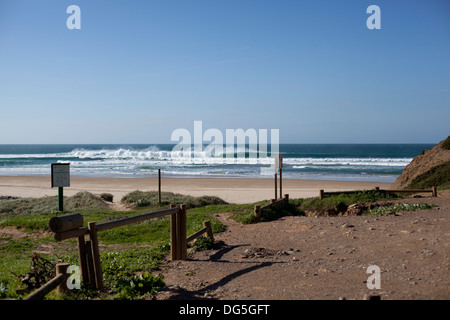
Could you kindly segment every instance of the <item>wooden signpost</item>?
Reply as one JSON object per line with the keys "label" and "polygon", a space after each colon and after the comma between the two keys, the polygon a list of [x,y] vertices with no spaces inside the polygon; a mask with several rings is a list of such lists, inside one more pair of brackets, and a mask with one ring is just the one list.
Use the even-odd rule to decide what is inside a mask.
{"label": "wooden signpost", "polygon": [[70,187],[70,163],[52,163],[51,166],[51,188],[58,187],[58,211],[63,211],[63,187]]}
{"label": "wooden signpost", "polygon": [[278,162],[279,166],[280,178],[280,199],[284,198],[282,196],[282,175],[283,161],[283,157],[280,153],[279,157],[279,161]]}
{"label": "wooden signpost", "polygon": [[280,191],[279,196],[280,194],[280,199],[282,199],[282,175],[283,161],[283,157],[280,153],[279,155],[274,157],[275,165],[275,177],[274,181],[275,189],[275,200],[277,200],[277,193],[278,195],[277,188],[277,172],[279,168],[280,178]]}
{"label": "wooden signpost", "polygon": [[158,169],[158,204],[161,205],[161,169]]}

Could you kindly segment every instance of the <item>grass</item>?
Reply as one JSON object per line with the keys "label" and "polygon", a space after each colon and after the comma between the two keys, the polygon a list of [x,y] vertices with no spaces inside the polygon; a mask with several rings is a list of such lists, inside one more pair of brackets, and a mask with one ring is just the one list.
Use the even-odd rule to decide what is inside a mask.
{"label": "grass", "polygon": [[450,160],[440,165],[436,166],[424,173],[414,178],[410,185],[405,188],[407,189],[421,189],[430,188],[435,185],[440,190],[450,189]]}
{"label": "grass", "polygon": [[345,212],[348,206],[355,203],[370,202],[381,200],[390,200],[400,198],[395,194],[373,190],[366,191],[359,191],[352,194],[340,194],[332,195],[321,200],[318,197],[305,199],[297,199],[297,205],[302,212],[312,212],[319,216],[328,215],[335,215],[341,212]]}

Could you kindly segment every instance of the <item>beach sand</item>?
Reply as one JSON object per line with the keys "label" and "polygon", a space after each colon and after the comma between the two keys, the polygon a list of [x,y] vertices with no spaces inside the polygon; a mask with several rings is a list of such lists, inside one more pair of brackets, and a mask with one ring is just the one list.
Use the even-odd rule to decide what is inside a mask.
{"label": "beach sand", "polygon": [[[274,179],[218,178],[175,178],[162,176],[161,187],[162,192],[171,192],[194,196],[201,196],[206,195],[219,197],[230,203],[250,203],[275,198]],[[81,191],[87,191],[94,194],[109,193],[114,194],[114,202],[118,202],[126,194],[135,190],[147,191],[158,190],[158,181],[156,177],[144,178],[108,178],[86,177],[71,177],[71,186],[64,188],[64,196],[70,196]],[[376,185],[383,189],[389,189],[391,183],[340,181],[305,180],[284,179],[282,193],[289,194],[290,198],[305,198],[318,196],[320,188],[326,191],[337,191],[367,189],[373,189]],[[53,196],[58,194],[57,188],[52,189],[50,177],[34,176],[0,176],[0,196],[34,197]]]}

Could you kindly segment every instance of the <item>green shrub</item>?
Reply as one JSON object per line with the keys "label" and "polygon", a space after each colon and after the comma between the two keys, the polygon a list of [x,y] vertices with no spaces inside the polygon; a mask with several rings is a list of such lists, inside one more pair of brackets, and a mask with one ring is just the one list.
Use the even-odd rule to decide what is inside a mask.
{"label": "green shrub", "polygon": [[384,200],[399,199],[398,195],[382,191],[383,190],[363,190],[348,194],[343,193],[329,196],[321,200],[317,197],[305,199],[298,204],[300,210],[307,212],[313,212],[317,215],[329,215],[330,213],[335,214],[346,211],[348,206],[355,203],[372,202],[380,200]]}
{"label": "green shrub", "polygon": [[296,216],[303,215],[305,214],[294,205],[290,203],[282,202],[280,202],[275,205],[261,211],[261,221],[273,221],[285,216]]}
{"label": "green shrub", "polygon": [[213,249],[214,245],[214,240],[208,237],[200,236],[193,244],[192,246],[197,249],[200,250],[209,250]]}
{"label": "green shrub", "polygon": [[448,136],[444,141],[441,147],[442,147],[442,149],[446,150],[450,150],[450,136]]}
{"label": "green shrub", "polygon": [[155,276],[151,273],[146,273],[148,274],[134,275],[128,278],[121,278],[116,280],[115,285],[112,290],[117,293],[116,299],[122,299],[131,300],[143,298],[149,296],[153,296],[157,294],[161,289],[165,287],[164,279],[161,275]]}
{"label": "green shrub", "polygon": [[82,191],[70,197],[64,199],[64,210],[66,211],[73,212],[80,209],[82,210],[86,209],[93,210],[97,210],[108,209],[108,206],[102,202],[101,198],[91,193],[84,191]]}
{"label": "green shrub", "polygon": [[139,199],[135,202],[135,206],[138,207],[145,207],[150,206],[151,202],[147,199]]}
{"label": "green shrub", "polygon": [[[261,214],[260,221],[272,221],[280,218],[286,216],[293,216],[304,215],[304,212],[298,208],[298,199],[291,199],[289,203],[281,202],[277,203],[276,205],[262,210]],[[245,205],[233,206],[237,208],[230,211],[234,214],[230,217],[234,220],[243,224],[247,224],[256,223],[257,221],[254,215],[254,205],[259,205],[262,207],[267,205],[267,201],[263,201],[250,205]]]}
{"label": "green shrub", "polygon": [[108,202],[113,202],[113,195],[109,193],[102,193],[100,196],[100,198]]}
{"label": "green shrub", "polygon": [[[217,205],[226,204],[228,203],[218,197],[210,196],[206,196],[196,197],[173,193],[171,192],[161,192],[161,205],[166,206],[172,204],[178,205],[185,204],[188,209],[201,207],[209,205]],[[157,191],[152,191],[146,192],[137,190],[132,192],[131,192],[124,196],[121,201],[125,203],[131,204],[136,207],[157,206],[159,205],[159,196]]]}

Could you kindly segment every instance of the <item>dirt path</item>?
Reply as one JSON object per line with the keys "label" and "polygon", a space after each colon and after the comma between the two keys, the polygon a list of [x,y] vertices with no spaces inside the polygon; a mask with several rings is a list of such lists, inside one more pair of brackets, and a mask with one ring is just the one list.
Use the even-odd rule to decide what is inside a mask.
{"label": "dirt path", "polygon": [[[432,209],[384,216],[310,217],[287,217],[271,222],[266,222],[250,225],[241,225],[228,218],[225,213],[216,217],[227,225],[227,231],[216,236],[218,248],[214,250],[195,252],[185,261],[166,261],[160,272],[164,275],[167,287],[156,299],[222,299],[231,300],[253,299],[257,300],[340,299],[361,299],[365,293],[380,295],[381,299],[450,299],[450,191],[440,192],[439,198],[424,197],[419,199],[413,198],[401,201],[434,203],[440,207]],[[380,289],[368,289],[367,284],[369,276],[366,269],[373,264],[380,268]]]}

